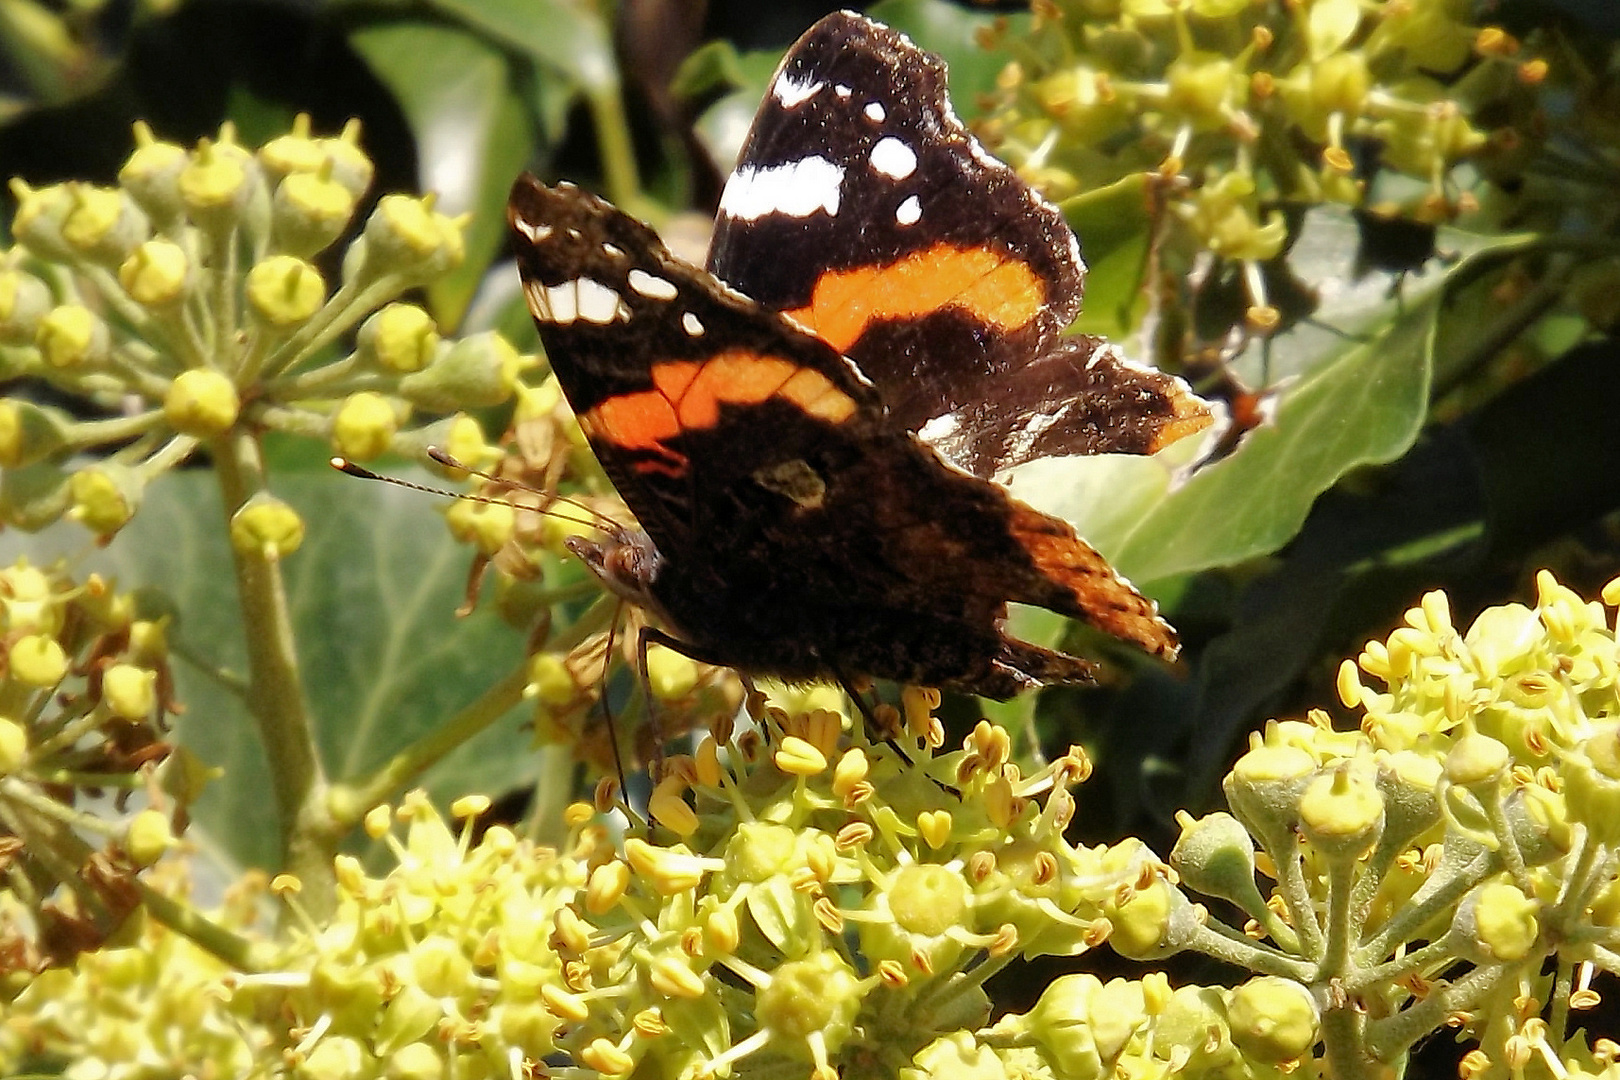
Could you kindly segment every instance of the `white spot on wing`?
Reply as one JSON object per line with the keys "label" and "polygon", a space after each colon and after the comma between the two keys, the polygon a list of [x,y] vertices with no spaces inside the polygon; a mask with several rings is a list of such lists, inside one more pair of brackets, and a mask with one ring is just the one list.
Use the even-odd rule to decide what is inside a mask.
{"label": "white spot on wing", "polygon": [[604,253],[611,258],[618,258],[624,255],[624,250],[609,242],[603,242],[600,247]]}
{"label": "white spot on wing", "polygon": [[825,84],[819,81],[801,81],[784,72],[777,79],[773,87],[773,93],[777,100],[784,108],[792,109],[813,97]]}
{"label": "white spot on wing", "polygon": [[902,141],[891,136],[880,139],[874,146],[869,155],[870,164],[875,171],[896,179],[905,179],[915,171],[917,164],[917,157],[912,148]]}
{"label": "white spot on wing", "polygon": [[673,299],[679,294],[675,284],[665,279],[636,268],[632,268],[628,274],[628,284],[633,291],[646,298],[665,301]]}
{"label": "white spot on wing", "polygon": [[958,425],[958,419],[955,414],[945,413],[929,420],[916,433],[918,438],[925,443],[932,444],[940,440],[950,437],[955,431]]}
{"label": "white spot on wing", "polygon": [[576,282],[571,280],[552,286],[541,286],[543,298],[538,306],[544,311],[552,322],[561,325],[571,324],[577,316],[576,289]]}
{"label": "white spot on wing", "polygon": [[604,284],[589,278],[580,278],[575,281],[575,300],[578,318],[587,322],[604,325],[629,315],[618,293]]}
{"label": "white spot on wing", "polygon": [[881,123],[886,119],[886,110],[880,102],[874,101],[865,106],[863,110],[865,116],[874,122]]}
{"label": "white spot on wing", "polygon": [[691,312],[683,313],[682,320],[682,327],[688,335],[694,337],[701,336],[704,332],[704,328],[699,318]]}
{"label": "white spot on wing", "polygon": [[920,219],[922,212],[919,198],[915,195],[911,195],[904,200],[896,210],[895,215],[896,220],[899,224],[908,226],[914,224]]}
{"label": "white spot on wing", "polygon": [[834,88],[835,94],[842,100],[846,100],[851,96],[852,92],[851,87],[841,84],[837,84]]}
{"label": "white spot on wing", "polygon": [[1038,413],[1029,417],[1023,426],[1008,438],[1009,457],[1022,457],[1029,454],[1037,440],[1065,416],[1072,406],[1074,402],[1066,402],[1051,412],[1045,413]]}
{"label": "white spot on wing", "polygon": [[807,217],[822,209],[830,215],[836,215],[840,201],[840,190],[845,172],[844,168],[817,155],[775,166],[757,167],[745,165],[737,169],[728,180],[720,202],[721,212],[742,220],[756,220],[769,214],[778,213],[793,217]]}
{"label": "white spot on wing", "polygon": [[543,242],[551,236],[554,230],[551,226],[518,219],[515,224],[519,231],[523,233],[528,240],[537,244]]}

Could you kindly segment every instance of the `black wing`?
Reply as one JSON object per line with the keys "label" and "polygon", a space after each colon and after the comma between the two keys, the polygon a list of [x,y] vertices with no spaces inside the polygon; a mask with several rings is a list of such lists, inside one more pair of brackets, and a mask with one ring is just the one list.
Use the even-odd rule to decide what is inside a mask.
{"label": "black wing", "polygon": [[1057,454],[1153,451],[1205,423],[1203,405],[1172,377],[1131,365],[1100,339],[1059,337],[1079,312],[1084,271],[1078,243],[1060,213],[979,145],[950,109],[944,63],[889,28],[846,11],[823,18],[792,47],[776,74],[723,196],[708,264],[710,271],[769,308],[785,311],[846,355],[875,383],[896,420],[967,470],[985,477],[1019,462]]}
{"label": "black wing", "polygon": [[652,592],[679,632],[719,662],[802,678],[839,671],[947,685],[1004,697],[1032,681],[1079,677],[1084,662],[1013,641],[1000,632],[1008,602],[1031,603],[1081,618],[1156,653],[1174,653],[1174,636],[1153,609],[1065,524],[1020,504],[998,486],[954,469],[887,417],[872,387],[830,345],[670,255],[649,229],[573,186],[547,188],[526,176],[513,189],[509,213],[525,290],[551,364],[605,469],[663,559]]}

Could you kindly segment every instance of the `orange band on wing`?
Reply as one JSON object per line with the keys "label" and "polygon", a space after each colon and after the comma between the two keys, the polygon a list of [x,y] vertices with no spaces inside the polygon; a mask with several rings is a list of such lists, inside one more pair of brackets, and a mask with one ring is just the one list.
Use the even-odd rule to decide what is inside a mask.
{"label": "orange band on wing", "polygon": [[942,242],[890,264],[827,272],[817,281],[809,306],[786,313],[841,351],[847,351],[871,323],[885,319],[916,318],[944,308],[959,308],[983,323],[1003,329],[1017,329],[1036,317],[1047,300],[1044,284],[1028,264],[989,247],[960,248]]}
{"label": "orange band on wing", "polygon": [[636,462],[636,469],[679,474],[687,459],[664,444],[682,431],[713,427],[719,422],[721,405],[755,405],[776,397],[785,400],[812,416],[833,423],[841,422],[857,410],[857,403],[821,373],[783,358],[733,349],[703,361],[671,361],[654,364],[649,374],[655,389],[624,393],[601,401],[580,418],[585,433],[627,450],[652,451],[659,459]]}

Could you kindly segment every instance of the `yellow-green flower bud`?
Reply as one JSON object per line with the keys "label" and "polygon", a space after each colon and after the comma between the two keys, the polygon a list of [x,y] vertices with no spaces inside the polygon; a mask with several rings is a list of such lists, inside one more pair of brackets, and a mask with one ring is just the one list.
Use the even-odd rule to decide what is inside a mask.
{"label": "yellow-green flower bud", "polygon": [[561,707],[571,704],[579,695],[581,689],[573,674],[569,669],[563,656],[555,653],[538,653],[530,658],[527,683],[524,689],[525,696],[534,698],[544,705],[554,707]]}
{"label": "yellow-green flower bud", "polygon": [[128,821],[122,846],[138,867],[152,866],[176,841],[167,816],[155,809],[149,808],[138,812]]}
{"label": "yellow-green flower bud", "polygon": [[1147,960],[1168,954],[1178,948],[1175,922],[1178,915],[1190,917],[1190,905],[1182,894],[1161,877],[1156,877],[1146,889],[1135,890],[1122,904],[1108,903],[1104,910],[1113,927],[1108,943],[1126,959]]}
{"label": "yellow-green flower bud", "polygon": [[163,407],[166,420],[178,432],[202,439],[212,438],[229,429],[239,416],[240,400],[235,386],[227,376],[212,369],[193,369],[182,373],[173,380],[166,394]]}
{"label": "yellow-green flower bud", "polygon": [[27,728],[8,717],[0,716],[0,777],[8,776],[20,770],[27,760],[29,740]]}
{"label": "yellow-green flower bud", "polygon": [[1458,907],[1451,930],[1460,940],[1476,947],[1482,960],[1515,963],[1529,956],[1539,937],[1538,903],[1508,882],[1493,882],[1480,886]]}
{"label": "yellow-green flower bud", "polygon": [[180,196],[178,180],[188,161],[185,149],[176,144],[157,140],[149,125],[138,120],[134,126],[136,148],[118,172],[119,183],[153,220],[161,224],[172,222],[183,212],[184,206]]}
{"label": "yellow-green flower bud", "polygon": [[1168,1005],[1156,1020],[1153,1031],[1157,1045],[1187,1049],[1190,1053],[1187,1069],[1181,1074],[1189,1076],[1223,1075],[1222,1065],[1237,1060],[1237,1051],[1231,1042],[1223,991],[1215,987],[1184,985],[1175,990]]}
{"label": "yellow-green flower bud", "polygon": [[95,366],[106,360],[110,350],[110,336],[106,324],[86,307],[76,304],[64,304],[53,309],[39,322],[35,343],[47,364],[58,369]]}
{"label": "yellow-green flower bud", "polygon": [[1278,1065],[1303,1058],[1317,1042],[1320,1018],[1316,1004],[1309,990],[1293,980],[1262,975],[1230,991],[1227,1013],[1233,1043],[1246,1055],[1265,1064]]}
{"label": "yellow-green flower bud", "polygon": [[1011,1080],[1013,1075],[990,1047],[979,1045],[967,1031],[956,1031],[936,1039],[914,1055],[910,1064],[900,1069],[895,1080]]}
{"label": "yellow-green flower bud", "polygon": [[150,235],[146,217],[125,193],[117,189],[104,189],[85,184],[72,184],[70,188],[72,204],[62,222],[62,236],[65,243],[82,257],[105,264],[117,265]]}
{"label": "yellow-green flower bud", "polygon": [[555,374],[551,373],[537,386],[520,386],[513,416],[513,427],[532,420],[552,418],[559,407],[566,409],[561,388]]}
{"label": "yellow-green flower bud", "polygon": [[771,973],[769,983],[756,993],[754,1014],[762,1027],[787,1040],[800,1041],[819,1034],[829,1051],[835,1053],[849,1036],[862,1001],[861,981],[835,951],[827,948],[804,959],[782,963]]}
{"label": "yellow-green flower bud", "polygon": [[84,467],[73,473],[70,482],[72,506],[68,514],[87,528],[103,537],[110,537],[130,521],[138,507],[145,481],[135,471],[116,462],[108,460]]}
{"label": "yellow-green flower bud", "polygon": [[0,468],[14,469],[42,460],[65,446],[69,421],[54,409],[46,409],[19,398],[0,398]]}
{"label": "yellow-green flower bud", "polygon": [[1263,745],[1250,750],[1237,761],[1223,783],[1228,802],[1234,813],[1258,839],[1268,844],[1281,832],[1290,834],[1295,821],[1298,798],[1308,780],[1316,771],[1316,763],[1305,751],[1294,746]]}
{"label": "yellow-green flower bud", "polygon": [[1590,831],[1590,843],[1613,844],[1620,840],[1620,725],[1610,724],[1600,728],[1582,743],[1577,751],[1566,757],[1564,771],[1564,796],[1570,820],[1585,824]]}
{"label": "yellow-green flower bud", "polygon": [[1255,883],[1254,843],[1249,834],[1235,818],[1225,813],[1212,813],[1196,820],[1183,819],[1181,834],[1170,856],[1170,862],[1190,888],[1206,895],[1230,900],[1245,912],[1253,913],[1263,907],[1264,901]]}
{"label": "yellow-green flower bud", "polygon": [[1515,790],[1504,803],[1504,813],[1521,855],[1528,866],[1544,865],[1567,855],[1572,848],[1573,838],[1565,797],[1546,788],[1532,785]]}
{"label": "yellow-green flower bud", "polygon": [[385,1060],[383,1075],[389,1080],[438,1080],[447,1073],[446,1063],[437,1049],[427,1043],[415,1042],[401,1047]]}
{"label": "yellow-green flower bud", "polygon": [[27,686],[37,688],[50,688],[58,684],[68,673],[68,659],[62,647],[54,638],[39,634],[27,634],[13,642],[8,655],[10,677]]}
{"label": "yellow-green flower bud", "polygon": [[382,197],[364,229],[366,270],[375,275],[401,274],[413,282],[424,282],[456,268],[466,256],[461,224],[434,210],[432,195],[421,198],[394,194]]}
{"label": "yellow-green flower bud", "polygon": [[1092,997],[1090,1003],[1090,1016],[1092,1032],[1098,1051],[1105,1060],[1115,1061],[1124,1053],[1133,1037],[1148,1021],[1148,1017],[1143,983],[1116,978],[1108,981]]}
{"label": "yellow-green flower bud", "polygon": [[1505,774],[1511,762],[1509,750],[1502,742],[1489,736],[1477,734],[1466,734],[1457,740],[1447,755],[1444,768],[1446,777],[1451,783],[1465,787],[1473,787],[1483,785],[1495,786]]}
{"label": "yellow-green flower bud", "polygon": [[[1044,79],[1033,88],[1035,98],[1043,110],[1060,124],[1067,135],[1083,145],[1111,137],[1124,128],[1131,114],[1116,97],[1106,75],[1090,65],[1079,64],[1065,68]],[[1051,191],[1051,176],[1030,177],[1025,178],[1035,180],[1043,190]]]}
{"label": "yellow-green flower bud", "polygon": [[946,934],[954,928],[973,930],[975,919],[970,908],[971,890],[960,871],[935,863],[913,863],[900,868],[887,891],[893,922],[883,921],[864,922],[860,924],[865,954],[874,960],[891,959],[909,966],[914,956],[923,955],[934,970],[944,970],[956,963],[963,945]]}
{"label": "yellow-green flower bud", "polygon": [[445,1016],[444,1010],[437,999],[415,984],[405,983],[383,1009],[374,1037],[374,1044],[379,1053],[386,1054],[424,1038]]}
{"label": "yellow-green flower bud", "polygon": [[[498,461],[501,455],[500,448],[491,446],[484,438],[482,427],[476,419],[465,414],[458,414],[450,421],[443,438],[443,445],[446,452],[456,460],[477,468],[485,468],[494,461]],[[460,474],[460,469],[452,471]]]}
{"label": "yellow-green flower bud", "polygon": [[396,302],[384,306],[365,321],[357,335],[357,350],[361,356],[385,369],[400,373],[416,372],[426,367],[437,355],[441,341],[435,321],[425,310],[414,304]]}
{"label": "yellow-green flower bud", "polygon": [[154,308],[168,307],[184,299],[190,291],[191,281],[189,262],[183,248],[167,239],[153,239],[140,244],[118,269],[120,286],[138,303]]}
{"label": "yellow-green flower bud", "polygon": [[651,692],[656,699],[667,702],[679,701],[691,693],[697,682],[699,674],[697,666],[692,660],[670,649],[656,645],[649,648],[647,656],[647,676]]}
{"label": "yellow-green flower bud", "polygon": [[1439,73],[1452,73],[1470,58],[1476,36],[1466,21],[1459,20],[1447,6],[1424,3],[1398,6],[1380,13],[1374,30],[1362,48],[1372,57],[1383,54],[1406,55],[1406,63],[1414,68]]}
{"label": "yellow-green flower bud", "polygon": [[166,615],[159,619],[137,619],[129,625],[129,656],[137,662],[154,668],[163,664],[169,657],[166,630],[170,617]]}
{"label": "yellow-green flower bud", "polygon": [[319,138],[317,143],[333,164],[333,178],[346,187],[358,199],[370,186],[374,173],[374,164],[359,146],[360,128],[359,120],[350,119],[339,136]]}
{"label": "yellow-green flower bud", "polygon": [[1026,1018],[1028,1033],[1037,1043],[1054,1068],[1055,1074],[1065,1080],[1094,1080],[1105,1075],[1105,1064],[1093,1034],[1091,1001],[1101,989],[1101,982],[1088,972],[1061,975],[1048,986]]}
{"label": "yellow-green flower bud", "polygon": [[1187,116],[1195,125],[1206,129],[1226,125],[1234,102],[1240,103],[1247,84],[1246,77],[1233,60],[1214,54],[1189,52],[1178,57],[1166,71],[1170,105]]}
{"label": "yellow-green flower bud", "polygon": [[312,173],[321,169],[328,161],[328,156],[318,140],[311,137],[311,118],[306,112],[295,115],[291,132],[271,139],[260,148],[257,155],[260,162],[269,173],[278,178],[297,173]]}
{"label": "yellow-green flower bud", "polygon": [[56,184],[36,190],[15,177],[9,185],[18,205],[12,221],[11,231],[14,238],[31,252],[42,259],[54,262],[70,262],[77,255],[62,237],[62,225],[72,207],[72,198],[68,184]]}
{"label": "yellow-green flower bud", "polygon": [[399,392],[414,404],[433,412],[444,412],[502,404],[512,396],[524,359],[503,336],[493,331],[475,334],[461,339],[443,351],[424,369],[405,376],[399,382]]}
{"label": "yellow-green flower bud", "polygon": [[1442,773],[1441,765],[1431,756],[1404,750],[1395,753],[1380,761],[1377,781],[1384,803],[1386,839],[1404,845],[1410,844],[1441,819],[1441,807],[1437,792]]}
{"label": "yellow-green flower bud", "polygon": [[374,391],[363,391],[351,395],[343,401],[333,418],[331,441],[336,452],[355,461],[369,461],[387,451],[400,423],[400,411],[391,400]]}
{"label": "yellow-green flower bud", "polygon": [[359,1041],[345,1036],[326,1035],[310,1050],[307,1056],[291,1073],[298,1080],[345,1080],[374,1075],[376,1061]]}
{"label": "yellow-green flower bud", "polygon": [[0,570],[0,601],[4,608],[3,624],[12,631],[55,633],[63,623],[65,598],[56,594],[50,577],[24,560]]}
{"label": "yellow-green flower bud", "polygon": [[140,721],[150,716],[157,704],[156,673],[124,662],[109,667],[103,674],[102,687],[103,700],[114,715],[126,720]]}
{"label": "yellow-green flower bud", "polygon": [[30,466],[0,469],[0,521],[24,531],[37,531],[57,521],[72,505],[70,475],[49,461],[40,461]]}
{"label": "yellow-green flower bud", "polygon": [[1384,804],[1377,785],[1349,764],[1313,778],[1305,789],[1298,804],[1302,834],[1320,853],[1331,859],[1357,858],[1375,844],[1383,827]]}
{"label": "yellow-green flower bud", "polygon": [[295,255],[308,257],[326,248],[341,236],[352,218],[355,208],[355,197],[346,187],[331,178],[331,166],[327,165],[318,172],[296,172],[288,176],[277,186],[272,203],[272,225],[275,241],[282,250]]}
{"label": "yellow-green flower bud", "polygon": [[1196,192],[1187,218],[1205,246],[1224,257],[1239,260],[1265,261],[1277,256],[1287,236],[1287,225],[1280,213],[1271,212],[1262,226],[1258,219],[1260,213],[1253,177],[1241,172],[1231,172]]}
{"label": "yellow-green flower bud", "polygon": [[49,288],[37,278],[14,268],[0,266],[0,344],[31,344],[35,339],[39,323],[52,308],[53,302]]}
{"label": "yellow-green flower bud", "polygon": [[275,561],[296,551],[303,541],[305,528],[303,520],[291,506],[266,492],[258,492],[232,515],[229,529],[232,546],[239,554]]}
{"label": "yellow-green flower bud", "polygon": [[1305,67],[1298,68],[1278,85],[1293,119],[1310,138],[1318,142],[1327,142],[1331,137],[1330,118],[1337,114],[1347,120],[1360,114],[1372,81],[1364,53],[1360,50],[1344,50],[1328,54]]}
{"label": "yellow-green flower bud", "polygon": [[461,499],[452,503],[446,514],[446,521],[454,538],[461,542],[472,543],[485,555],[492,555],[506,545],[515,535],[516,513],[512,506],[500,503],[493,503],[470,499]]}
{"label": "yellow-green flower bud", "polygon": [[204,139],[180,173],[177,182],[182,204],[194,221],[208,229],[218,230],[230,227],[252,201],[256,178],[256,165],[240,148],[228,143],[215,143]]}
{"label": "yellow-green flower bud", "polygon": [[314,315],[326,301],[326,287],[318,270],[307,262],[290,255],[276,255],[259,262],[248,273],[245,291],[251,309],[265,323],[277,329],[287,329],[299,325]]}

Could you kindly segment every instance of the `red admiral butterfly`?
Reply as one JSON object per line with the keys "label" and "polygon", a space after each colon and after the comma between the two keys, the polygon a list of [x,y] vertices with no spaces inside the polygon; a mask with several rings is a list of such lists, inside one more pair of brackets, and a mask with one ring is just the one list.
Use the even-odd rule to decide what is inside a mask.
{"label": "red admiral butterfly", "polygon": [[1078,618],[1162,657],[1175,655],[1175,635],[1154,609],[1064,522],[1031,509],[988,478],[1033,457],[1102,452],[1149,453],[1207,424],[1207,410],[1177,379],[1132,365],[1099,338],[1059,336],[1078,311],[1083,271],[1077,242],[1060,214],[981,148],[950,111],[943,63],[894,31],[849,12],[825,17],[791,49],[777,72],[722,201],[707,272],[671,256],[651,229],[570,184],[549,188],[526,175],[512,188],[509,215],[525,290],[549,360],[599,460],[643,529],[570,545],[617,594],[647,608],[671,633],[658,638],[699,661],[794,680],[872,676],[1005,698],[1035,684],[1085,681],[1089,663],[1006,635],[1007,604],[1028,603]]}

